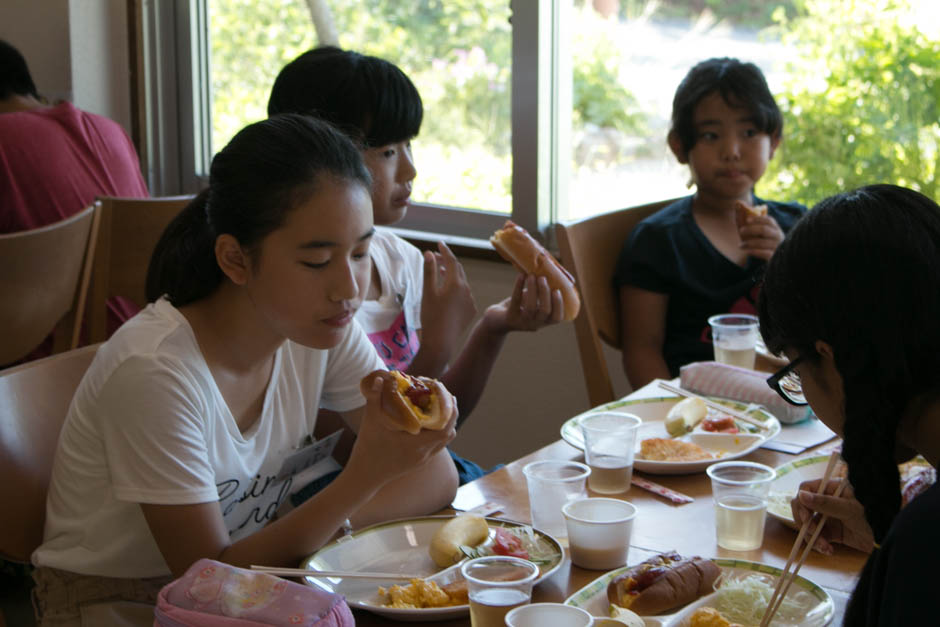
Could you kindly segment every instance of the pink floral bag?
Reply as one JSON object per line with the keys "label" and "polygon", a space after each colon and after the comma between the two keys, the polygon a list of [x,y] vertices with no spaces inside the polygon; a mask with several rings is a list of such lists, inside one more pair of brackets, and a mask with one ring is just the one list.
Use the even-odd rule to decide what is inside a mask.
{"label": "pink floral bag", "polygon": [[238,568],[209,559],[202,559],[192,565],[184,575],[163,587],[158,596],[154,625],[158,627],[188,627],[192,626],[225,627],[244,627],[266,625],[286,626],[353,627],[355,622],[344,597],[315,588],[288,581],[266,574]]}

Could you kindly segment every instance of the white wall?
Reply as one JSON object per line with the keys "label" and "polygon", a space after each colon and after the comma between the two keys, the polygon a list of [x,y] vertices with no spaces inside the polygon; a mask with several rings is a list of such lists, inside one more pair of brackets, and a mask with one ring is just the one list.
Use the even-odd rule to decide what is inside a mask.
{"label": "white wall", "polygon": [[[512,460],[558,439],[563,421],[589,408],[573,325],[569,323],[562,323],[533,333],[513,333],[508,337],[480,402],[468,421],[462,426],[452,447],[458,453],[486,467]],[[510,294],[515,278],[515,271],[510,264],[463,258],[462,261],[480,310]],[[630,391],[619,360],[619,353],[608,350],[608,363],[618,396]]]}
{"label": "white wall", "polygon": [[38,91],[51,100],[71,99],[72,87],[68,0],[3,0],[0,4],[0,37],[16,47],[25,57]]}
{"label": "white wall", "polygon": [[126,3],[122,0],[1,0],[0,5],[0,36],[19,49],[26,59],[39,93],[51,101],[70,100],[79,108],[114,119],[130,132],[130,86]]}
{"label": "white wall", "polygon": [[69,0],[69,27],[71,44],[73,103],[81,109],[113,119],[130,132],[131,120],[130,97],[131,90],[129,64],[126,3],[122,0]]}

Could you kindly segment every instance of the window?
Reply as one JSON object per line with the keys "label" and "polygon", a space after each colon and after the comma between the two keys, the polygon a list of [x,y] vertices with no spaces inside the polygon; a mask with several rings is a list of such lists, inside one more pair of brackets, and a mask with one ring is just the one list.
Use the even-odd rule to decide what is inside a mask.
{"label": "window", "polygon": [[830,193],[872,182],[895,182],[937,197],[940,91],[936,60],[940,55],[938,4],[929,0],[786,0],[772,4],[755,0],[432,0],[405,3],[394,0],[178,0],[174,3],[144,3],[144,40],[148,50],[148,122],[154,194],[190,191],[212,155],[242,125],[264,117],[270,86],[280,66],[320,41],[316,30],[335,32],[339,45],[390,59],[406,71],[422,93],[427,115],[414,149],[418,169],[413,206],[402,227],[485,238],[508,216],[530,229],[546,231],[550,223],[690,193],[686,167],[678,165],[666,146],[672,95],[684,74],[697,61],[712,56],[732,56],[755,62],[763,71],[785,114],[784,142],[756,190],[763,196],[812,204]]}

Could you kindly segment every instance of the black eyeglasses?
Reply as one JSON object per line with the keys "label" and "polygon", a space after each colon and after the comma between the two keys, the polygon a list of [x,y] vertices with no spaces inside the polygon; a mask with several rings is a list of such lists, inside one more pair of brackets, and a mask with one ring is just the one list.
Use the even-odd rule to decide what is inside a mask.
{"label": "black eyeglasses", "polygon": [[795,367],[804,360],[804,356],[799,356],[785,367],[779,370],[766,380],[769,387],[777,392],[784,400],[793,405],[802,406],[808,404],[803,393],[800,375],[794,371]]}

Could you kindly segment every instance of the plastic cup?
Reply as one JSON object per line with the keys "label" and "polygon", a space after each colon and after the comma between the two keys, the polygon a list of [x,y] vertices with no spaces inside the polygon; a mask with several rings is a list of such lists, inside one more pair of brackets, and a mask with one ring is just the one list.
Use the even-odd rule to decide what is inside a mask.
{"label": "plastic cup", "polygon": [[586,480],[591,471],[587,465],[574,461],[545,460],[528,463],[522,470],[527,480],[532,526],[557,538],[566,536],[567,532],[562,507],[568,502],[584,496]]}
{"label": "plastic cup", "polygon": [[707,468],[707,474],[710,478],[716,515],[716,526],[717,542],[720,547],[734,551],[748,551],[760,548],[762,542],[769,490],[772,482],[776,477],[776,470],[762,464],[743,461],[730,461],[712,465]]}
{"label": "plastic cup", "polygon": [[629,502],[610,498],[588,498],[567,503],[562,509],[567,525],[569,549],[572,562],[581,568],[597,570],[610,570],[627,564],[631,534],[637,508]]}
{"label": "plastic cup", "polygon": [[538,566],[528,560],[504,556],[489,556],[470,560],[462,565],[461,572],[467,582],[472,627],[503,627],[506,616],[511,609],[530,603],[533,584],[539,573]]}
{"label": "plastic cup", "polygon": [[586,415],[579,420],[579,425],[582,431],[585,445],[585,459],[591,471],[587,484],[592,491],[603,494],[620,494],[629,490],[632,477],[637,429],[643,421],[638,417],[629,413],[607,412],[599,412]]}
{"label": "plastic cup", "polygon": [[711,316],[708,320],[712,333],[712,338],[715,360],[721,363],[749,369],[754,369],[756,354],[755,349],[758,337],[758,317],[747,314],[723,314]]}
{"label": "plastic cup", "polygon": [[591,627],[594,621],[592,615],[583,609],[559,603],[535,603],[513,609],[506,616],[505,625],[509,627]]}

